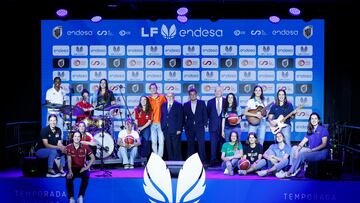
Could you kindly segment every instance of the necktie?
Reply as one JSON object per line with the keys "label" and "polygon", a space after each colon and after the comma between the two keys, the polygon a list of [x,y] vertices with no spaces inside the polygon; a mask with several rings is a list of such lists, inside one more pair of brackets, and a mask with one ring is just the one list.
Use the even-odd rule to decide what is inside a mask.
{"label": "necktie", "polygon": [[216,110],[217,108],[217,114],[220,115],[221,111],[220,103],[220,99],[217,99],[217,105]]}
{"label": "necktie", "polygon": [[171,104],[169,104],[168,107],[168,112],[170,112],[171,106]]}

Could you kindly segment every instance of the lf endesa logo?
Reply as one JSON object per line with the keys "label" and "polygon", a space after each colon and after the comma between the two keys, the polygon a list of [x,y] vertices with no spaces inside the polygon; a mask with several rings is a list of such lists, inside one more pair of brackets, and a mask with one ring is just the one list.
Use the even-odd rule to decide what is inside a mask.
{"label": "lf endesa logo", "polygon": [[[198,38],[203,37],[223,37],[223,30],[221,29],[208,29],[200,27],[195,29],[183,29],[177,30],[176,26],[174,24],[169,27],[163,24],[161,28],[160,34],[166,39],[171,39],[175,37],[177,33],[179,37],[194,37]],[[147,28],[141,27],[141,37],[154,37],[154,36],[159,34],[159,28],[157,27],[151,27]]]}

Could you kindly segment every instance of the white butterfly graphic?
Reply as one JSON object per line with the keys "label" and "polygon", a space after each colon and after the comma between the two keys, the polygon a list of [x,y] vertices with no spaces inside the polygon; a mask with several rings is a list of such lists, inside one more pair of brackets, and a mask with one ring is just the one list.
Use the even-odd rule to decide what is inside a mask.
{"label": "white butterfly graphic", "polygon": [[176,195],[177,196],[173,197],[171,179],[170,172],[162,158],[156,154],[152,153],[148,162],[144,170],[144,183],[143,185],[145,193],[149,196],[149,201],[153,203],[156,202],[170,202],[168,203],[177,202],[192,202],[196,203],[200,201],[200,196],[204,193],[206,185],[205,182],[205,170],[197,153],[189,157],[185,162],[182,168],[179,172],[178,181],[177,179]]}
{"label": "white butterfly graphic", "polygon": [[176,26],[173,24],[168,31],[168,28],[163,24],[161,28],[161,35],[166,39],[171,39],[175,37],[176,33]]}

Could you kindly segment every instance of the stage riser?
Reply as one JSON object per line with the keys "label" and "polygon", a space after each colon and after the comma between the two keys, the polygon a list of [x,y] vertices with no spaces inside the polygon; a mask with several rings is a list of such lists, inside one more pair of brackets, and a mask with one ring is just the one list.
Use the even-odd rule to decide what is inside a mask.
{"label": "stage riser", "polygon": [[[257,203],[272,202],[276,203],[283,202],[354,202],[355,195],[360,194],[360,181],[326,181],[304,180],[215,180],[206,180],[206,188],[205,192],[202,196],[200,202],[222,202],[230,197],[232,202],[246,202]],[[67,202],[64,178],[0,178],[0,186],[1,202],[45,203],[56,202]],[[91,178],[86,195],[86,202],[125,202],[149,202],[148,198],[143,189],[143,179],[119,178]],[[177,179],[172,179],[173,195],[175,196]],[[75,182],[76,193],[77,195],[80,181],[78,178]]]}

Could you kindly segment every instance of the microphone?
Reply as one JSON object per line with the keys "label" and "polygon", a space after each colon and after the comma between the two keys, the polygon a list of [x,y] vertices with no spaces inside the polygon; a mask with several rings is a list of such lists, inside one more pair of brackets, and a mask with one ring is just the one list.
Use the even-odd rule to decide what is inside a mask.
{"label": "microphone", "polygon": [[74,91],[75,93],[74,88],[72,84],[69,84],[69,91],[70,93],[74,93]]}
{"label": "microphone", "polygon": [[119,87],[121,89],[126,87],[120,84]]}

